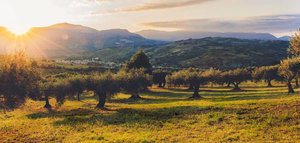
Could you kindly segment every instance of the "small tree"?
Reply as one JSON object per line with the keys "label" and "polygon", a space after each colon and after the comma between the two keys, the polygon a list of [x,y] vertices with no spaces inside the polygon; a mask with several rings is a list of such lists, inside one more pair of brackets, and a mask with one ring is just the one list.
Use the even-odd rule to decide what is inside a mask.
{"label": "small tree", "polygon": [[98,104],[96,105],[96,109],[97,108],[103,109],[106,102],[107,98],[110,98],[118,93],[120,88],[118,83],[119,83],[116,79],[116,75],[110,72],[106,72],[108,73],[100,74],[101,75],[97,74],[92,75],[87,78],[87,89],[95,92],[95,96],[98,96]]}
{"label": "small tree", "polygon": [[284,78],[287,83],[288,89],[288,93],[294,93],[294,91],[291,83],[293,79],[294,80],[300,73],[300,57],[296,57],[298,58],[288,59],[282,60],[280,64],[279,71],[280,75],[284,77]]}
{"label": "small tree", "polygon": [[150,77],[149,75],[144,73],[144,70],[140,69],[133,69],[128,72],[124,71],[120,71],[117,75],[117,78],[120,83],[120,86],[122,90],[130,94],[131,94],[130,100],[131,99],[141,99],[141,97],[139,95],[140,92],[144,91],[150,83]]}
{"label": "small tree", "polygon": [[199,90],[200,86],[208,83],[209,79],[209,74],[208,72],[204,72],[198,69],[190,69],[188,70],[182,70],[174,73],[170,76],[168,76],[167,81],[168,79],[168,83],[180,86],[181,85],[190,85],[194,91],[194,92],[191,98],[201,98],[201,96],[199,94]]}
{"label": "small tree", "polygon": [[210,68],[209,70],[205,71],[205,75],[206,74],[208,78],[209,79],[207,80],[213,84],[218,84],[222,83],[221,80],[221,73],[223,73],[219,70],[213,69],[215,68]]}
{"label": "small tree", "polygon": [[199,89],[201,85],[204,85],[208,83],[209,81],[209,77],[208,73],[199,71],[192,71],[194,72],[189,72],[187,76],[186,77],[186,82],[190,84],[191,85],[192,85],[194,92],[192,97],[190,98],[201,98],[201,96],[199,94]]}
{"label": "small tree", "polygon": [[158,84],[158,87],[165,87],[166,83],[166,77],[169,73],[169,72],[161,70],[158,70],[154,71],[152,75],[153,77],[153,82],[154,84]]}
{"label": "small tree", "polygon": [[251,73],[246,69],[234,69],[236,70],[232,70],[225,72],[224,71],[221,75],[222,79],[223,82],[230,83],[234,85],[233,91],[241,91],[240,87],[239,89],[239,84],[250,79],[251,79]]}
{"label": "small tree", "polygon": [[172,75],[167,75],[166,80],[169,87],[180,87],[180,86],[185,84],[186,83],[185,79],[186,79],[185,75],[187,75],[187,70],[183,70],[176,72],[172,73]]}
{"label": "small tree", "polygon": [[49,110],[53,107],[50,105],[49,98],[53,95],[53,91],[54,87],[53,82],[44,82],[40,84],[40,86],[41,92],[44,97],[45,103],[44,108],[48,109]]}
{"label": "small tree", "polygon": [[127,71],[127,72],[133,69],[145,69],[145,73],[151,74],[152,72],[152,65],[150,64],[148,56],[146,55],[142,49],[138,51],[131,59],[131,60],[126,62],[123,68],[123,70]]}
{"label": "small tree", "polygon": [[268,83],[268,87],[272,87],[271,81],[274,80],[281,80],[281,78],[278,73],[278,71],[279,65],[275,65],[277,66],[265,66],[258,68],[255,69],[252,73],[253,80],[257,82],[258,81],[264,80]]}
{"label": "small tree", "polygon": [[76,76],[69,79],[71,91],[72,92],[71,94],[73,95],[77,95],[77,100],[80,101],[80,96],[84,91],[86,87],[85,77],[81,75],[76,75]]}

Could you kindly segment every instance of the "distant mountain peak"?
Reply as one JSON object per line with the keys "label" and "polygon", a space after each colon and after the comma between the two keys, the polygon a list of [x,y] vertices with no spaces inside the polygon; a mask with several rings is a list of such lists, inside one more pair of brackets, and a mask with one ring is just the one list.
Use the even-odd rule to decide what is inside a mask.
{"label": "distant mountain peak", "polygon": [[196,31],[169,31],[147,30],[143,30],[135,33],[142,35],[146,38],[159,40],[174,41],[189,39],[199,39],[207,37],[226,37],[230,38],[247,39],[267,40],[278,40],[275,36],[269,33],[256,33],[236,32],[216,32]]}

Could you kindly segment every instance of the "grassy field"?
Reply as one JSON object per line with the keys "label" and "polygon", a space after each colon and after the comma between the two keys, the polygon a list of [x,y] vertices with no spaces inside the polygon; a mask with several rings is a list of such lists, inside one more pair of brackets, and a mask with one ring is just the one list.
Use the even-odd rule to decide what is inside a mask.
{"label": "grassy field", "polygon": [[[244,84],[242,87],[244,91],[240,92],[231,92],[229,88],[217,87],[210,87],[202,88],[200,93],[204,98],[200,100],[188,100],[187,98],[192,95],[192,92],[181,88],[173,89],[160,89],[155,87],[150,88],[150,92],[141,94],[146,99],[135,102],[126,99],[130,96],[125,94],[120,94],[109,101],[105,106],[109,109],[105,111],[94,109],[97,101],[91,94],[85,93],[82,97],[82,101],[72,101],[68,100],[63,106],[49,113],[47,110],[43,109],[44,102],[30,101],[23,107],[17,110],[0,114],[0,142],[112,142],[299,142],[299,123],[300,119],[299,114],[299,109],[300,89],[297,89],[295,94],[288,95],[286,87],[282,86],[268,88],[251,84]],[[51,99],[52,105],[56,105],[53,99]]]}

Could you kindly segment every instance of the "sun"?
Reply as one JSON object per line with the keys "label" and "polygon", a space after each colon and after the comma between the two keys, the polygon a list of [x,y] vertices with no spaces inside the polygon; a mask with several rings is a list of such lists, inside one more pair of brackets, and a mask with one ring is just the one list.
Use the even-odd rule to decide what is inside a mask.
{"label": "sun", "polygon": [[17,35],[17,36],[26,34],[29,30],[31,28],[27,27],[29,28],[25,27],[19,27],[7,26],[7,28],[6,26],[7,30],[16,35]]}

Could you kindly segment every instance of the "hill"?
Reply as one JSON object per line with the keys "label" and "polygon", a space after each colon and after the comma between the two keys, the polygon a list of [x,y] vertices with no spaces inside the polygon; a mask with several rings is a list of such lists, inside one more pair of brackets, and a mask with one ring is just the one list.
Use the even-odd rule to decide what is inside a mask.
{"label": "hill", "polygon": [[[110,47],[127,46],[134,46],[151,45],[163,43],[160,41],[150,40],[143,37],[137,34],[132,33],[124,29],[114,29],[99,31],[95,29],[79,25],[75,25],[66,23],[62,23],[54,25],[47,27],[39,27],[31,28],[27,34],[22,36],[7,36],[8,32],[4,28],[0,31],[6,31],[4,32],[0,32],[0,42],[3,46],[1,51],[8,51],[16,47],[14,45],[21,45],[26,48],[27,52],[30,56],[41,57],[49,57],[51,58],[65,56],[77,56],[84,52],[90,52],[101,49]],[[11,40],[1,40],[1,37],[5,37]]]}
{"label": "hill", "polygon": [[[231,38],[204,38],[202,39],[192,39],[179,41],[167,44],[153,46],[143,47],[143,48],[149,57],[153,65],[157,66],[168,67],[170,66],[175,67],[181,67],[185,68],[190,67],[196,67],[207,68],[212,67],[225,69],[226,68],[233,68],[251,66],[256,66],[271,65],[279,63],[279,61],[287,56],[286,50],[290,44],[286,41],[277,41],[273,40],[269,41],[261,40],[246,40]],[[98,57],[101,61],[120,62],[124,62],[130,59],[131,56],[141,48],[138,47],[116,47],[112,48],[108,48],[99,50],[92,53],[88,53],[82,57]]]}
{"label": "hill", "polygon": [[135,32],[147,38],[152,39],[162,40],[169,41],[174,41],[190,39],[190,38],[194,39],[198,39],[208,37],[225,37],[229,38],[248,39],[267,40],[280,40],[271,34],[267,33],[229,33],[231,32],[225,33],[212,32],[192,31],[173,31],[169,32],[165,31],[147,30],[142,30],[144,31]]}

